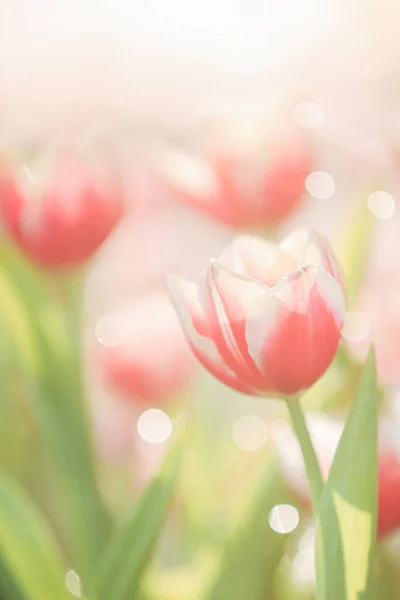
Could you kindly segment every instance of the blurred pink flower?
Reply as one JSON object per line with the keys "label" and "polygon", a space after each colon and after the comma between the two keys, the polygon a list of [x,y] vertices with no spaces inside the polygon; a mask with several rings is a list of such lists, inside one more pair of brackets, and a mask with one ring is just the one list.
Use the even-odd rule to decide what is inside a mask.
{"label": "blurred pink flower", "polygon": [[[163,299],[166,276],[172,270],[178,270],[189,277],[195,274],[211,252],[219,252],[230,236],[216,225],[199,219],[193,212],[181,206],[159,205],[155,197],[146,211],[135,210],[126,217],[116,233],[97,255],[87,282],[85,293],[85,302],[88,313],[88,334],[86,338],[88,387],[91,393],[91,403],[98,445],[103,453],[113,459],[130,456],[132,452],[132,433],[141,407],[135,404],[131,389],[128,403],[120,397],[118,391],[106,379],[102,363],[110,354],[112,364],[122,355],[124,377],[130,378],[129,361],[139,361],[148,374],[151,368],[160,368],[168,386],[171,378],[165,367],[171,349],[165,344],[157,343],[157,327],[164,342],[170,331],[176,358],[182,347],[182,377],[187,379],[182,388],[176,389],[178,395],[191,380],[192,374],[189,370],[196,366],[170,302]],[[157,378],[151,372],[147,384],[157,391]],[[156,307],[157,303],[161,305],[160,315],[151,317],[151,306]],[[111,347],[101,346],[94,335],[95,328],[98,335]],[[145,315],[145,325],[141,326],[139,314],[141,310]],[[143,200],[156,191],[147,187]],[[142,358],[142,338],[146,345],[146,355]],[[152,301],[156,296],[161,299]]]}
{"label": "blurred pink flower", "polygon": [[[146,211],[134,209],[123,221],[117,232],[97,256],[86,285],[86,308],[95,321],[107,313],[129,309],[133,298],[141,296],[165,285],[166,276],[172,271],[178,271],[189,277],[194,276],[212,253],[219,253],[232,236],[215,224],[199,219],[198,215],[182,206],[158,205],[155,199]],[[143,198],[143,202],[156,191],[148,189]]]}
{"label": "blurred pink flower", "polygon": [[138,421],[141,415],[140,410],[131,404],[120,402],[116,399],[107,396],[97,401],[93,416],[94,420],[94,432],[99,451],[115,468],[115,464],[125,464],[133,476],[133,484],[132,491],[138,492],[151,478],[159,467],[171,443],[171,438],[153,443],[146,440],[138,433]]}
{"label": "blurred pink flower", "polygon": [[[383,537],[400,527],[400,504],[398,500],[400,493],[400,457],[397,439],[397,431],[398,425],[394,426],[382,419],[380,426],[379,473],[378,507],[378,536]],[[297,495],[301,502],[308,505],[310,502],[306,475],[299,445],[297,440],[288,424],[284,423],[277,423],[271,427],[271,431],[284,473],[288,484]],[[307,422],[321,468],[324,479],[327,478],[344,426],[342,421],[323,414],[314,413],[307,416]]]}
{"label": "blurred pink flower", "polygon": [[98,321],[97,334],[99,341],[97,352],[100,371],[105,385],[114,395],[123,401],[140,406],[150,406],[161,405],[169,401],[187,386],[193,372],[193,359],[187,345],[170,301],[165,292],[152,292],[133,302],[131,308],[127,311],[106,315]]}
{"label": "blurred pink flower", "polygon": [[299,206],[305,193],[305,180],[312,170],[313,160],[309,141],[304,133],[295,128],[278,130],[274,135],[263,130],[264,123],[256,119],[237,120],[221,119],[211,123],[203,152],[198,155],[167,147],[160,155],[158,162],[158,170],[170,192],[206,214],[223,223],[237,228],[276,227]]}
{"label": "blurred pink flower", "polygon": [[103,243],[125,213],[124,195],[118,177],[111,164],[107,164],[98,175],[84,162],[77,156],[69,154],[60,154],[51,164],[46,180],[36,180],[44,174],[29,169],[25,164],[18,173],[5,163],[1,164],[0,177],[0,212],[7,232],[20,247],[32,260],[46,267],[74,267],[87,260]]}
{"label": "blurred pink flower", "polygon": [[294,395],[308,388],[320,378],[332,361],[339,345],[345,310],[345,300],[340,270],[326,242],[316,233],[296,229],[277,246],[255,237],[247,236],[236,238],[221,255],[219,262],[213,260],[196,284],[177,277],[170,277],[171,294],[194,354],[209,371],[224,383],[242,392],[253,395],[275,394]]}

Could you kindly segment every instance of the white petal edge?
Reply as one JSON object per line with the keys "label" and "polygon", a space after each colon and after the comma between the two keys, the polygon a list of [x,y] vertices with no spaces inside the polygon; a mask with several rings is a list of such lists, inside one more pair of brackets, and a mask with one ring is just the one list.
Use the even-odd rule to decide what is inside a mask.
{"label": "white petal edge", "polygon": [[310,230],[300,228],[293,231],[282,239],[279,243],[280,248],[295,259],[297,262],[297,266],[299,269],[303,265],[304,259],[304,249],[311,232]]}
{"label": "white petal edge", "polygon": [[[238,236],[231,241],[221,254],[217,262],[224,267],[240,274],[246,275],[246,267],[242,257],[244,252],[242,249],[246,246],[254,248],[257,246],[259,251],[264,254],[263,259],[263,268],[266,269],[272,266],[277,258],[278,250],[279,249],[277,245],[262,238],[246,234]],[[255,255],[250,252],[248,256],[253,256]]]}
{"label": "white petal edge", "polygon": [[318,267],[326,271],[325,262],[326,260],[324,254],[325,248],[321,248],[321,243],[326,243],[326,249],[329,254],[335,273],[339,274],[339,268],[336,260],[331,250],[328,242],[314,230],[296,229],[280,241],[279,246],[298,261],[297,264],[299,269],[307,265]]}
{"label": "white petal edge", "polygon": [[[294,272],[282,279],[276,287],[272,289],[274,296],[278,298],[292,311],[302,313],[306,313],[308,308],[309,293],[316,281],[317,284],[317,292],[322,295],[327,305],[333,313],[338,323],[342,328],[346,312],[346,301],[345,296],[341,287],[334,277],[321,268],[312,265],[308,265]],[[299,303],[299,294],[294,298],[291,292],[292,285],[301,285],[300,291],[301,297]]]}
{"label": "white petal edge", "polygon": [[[346,301],[341,287],[335,279],[323,270],[316,267],[307,267],[286,277],[274,288],[266,288],[267,292],[253,304],[253,314],[249,314],[246,323],[245,334],[249,354],[258,368],[262,373],[262,363],[261,359],[262,349],[268,342],[268,338],[272,337],[279,326],[279,310],[284,306],[290,311],[306,314],[308,307],[308,301],[311,288],[317,281],[317,293],[321,294],[332,313],[340,330],[343,326],[346,310]],[[301,283],[296,285],[303,285],[303,302],[299,303],[299,293],[294,296],[291,292],[291,285],[302,277]]]}
{"label": "white petal edge", "polygon": [[[252,359],[256,367],[260,370],[260,362],[258,359],[259,353],[255,351],[254,355],[250,352],[250,348],[247,337],[247,331],[248,323],[254,321],[254,316],[260,312],[260,306],[262,305],[265,313],[265,306],[267,302],[275,303],[271,289],[260,282],[245,275],[236,273],[214,260],[210,264],[208,272],[210,289],[212,293],[214,305],[217,312],[222,334],[234,358],[243,369],[249,370],[246,360],[242,355],[240,350],[233,335],[227,314],[224,307],[217,288],[217,282],[220,277],[225,277],[225,287],[233,286],[232,293],[227,292],[233,303],[235,296],[243,309],[243,316],[245,331],[245,336],[249,355]],[[255,377],[250,373],[250,377]]]}
{"label": "white petal edge", "polygon": [[[233,372],[227,367],[218,351],[216,344],[209,338],[198,334],[193,326],[192,317],[188,307],[193,301],[194,309],[202,311],[202,308],[198,300],[198,291],[195,283],[176,276],[169,276],[167,280],[167,285],[171,299],[174,305],[182,326],[190,342],[200,355],[206,359],[220,370],[236,378]],[[196,307],[195,303],[199,304]]]}
{"label": "white petal edge", "polygon": [[232,289],[232,302],[235,295],[240,300],[240,304],[243,308],[244,318],[245,336],[248,353],[257,368],[261,373],[260,351],[264,344],[266,336],[270,335],[277,325],[275,317],[278,309],[283,303],[274,296],[272,289],[255,279],[234,272],[215,261],[211,261],[209,269],[210,277],[210,286],[212,286],[215,306],[217,311],[222,333],[235,359],[243,368],[247,367],[233,336],[227,315],[216,287],[216,282],[220,276],[227,278],[225,284],[232,285],[237,289]]}
{"label": "white petal edge", "polygon": [[269,288],[255,303],[253,307],[253,313],[247,317],[245,328],[245,336],[249,354],[259,370],[262,374],[262,350],[268,342],[268,338],[274,334],[279,324],[277,319],[279,310],[282,306],[281,300],[275,296]]}

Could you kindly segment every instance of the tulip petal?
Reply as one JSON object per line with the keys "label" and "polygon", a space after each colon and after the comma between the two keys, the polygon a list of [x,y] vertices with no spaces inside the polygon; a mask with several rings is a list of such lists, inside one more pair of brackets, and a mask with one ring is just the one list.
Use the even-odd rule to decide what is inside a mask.
{"label": "tulip petal", "polygon": [[315,266],[320,267],[325,271],[331,275],[334,279],[340,283],[343,289],[345,288],[343,274],[339,264],[332,253],[328,243],[316,231],[310,231],[307,240],[305,244],[303,260],[303,265],[311,264]]}
{"label": "tulip petal", "polygon": [[329,275],[323,271],[314,267],[306,267],[291,275],[274,289],[274,299],[280,303],[275,305],[275,313],[271,315],[261,300],[258,311],[247,320],[245,333],[249,353],[264,376],[265,389],[269,392],[278,392],[289,395],[296,394],[312,385],[325,371],[330,364],[338,348],[345,311],[345,304],[342,291],[338,283]]}
{"label": "tulip petal", "polygon": [[342,329],[346,312],[346,304],[343,291],[338,282],[329,274],[323,270],[312,265],[308,265],[297,271],[291,274],[278,285],[274,290],[275,296],[281,299],[289,310],[293,312],[304,313],[309,313],[309,304],[314,298],[316,294],[322,298],[333,314],[337,323],[338,328]]}
{"label": "tulip petal", "polygon": [[263,379],[257,366],[249,353],[245,332],[246,322],[258,309],[260,302],[263,302],[264,311],[270,315],[272,323],[276,302],[270,288],[255,280],[233,272],[214,261],[209,266],[209,281],[212,295],[222,333],[235,362],[235,370],[239,377],[257,389],[262,390],[264,386]]}
{"label": "tulip petal", "polygon": [[237,379],[236,375],[225,363],[219,351],[217,344],[208,336],[209,329],[198,294],[197,287],[194,283],[178,277],[173,276],[168,278],[168,286],[171,297],[188,340],[195,356],[208,371],[224,383],[229,386],[243,393],[253,393],[253,391]]}
{"label": "tulip petal", "polygon": [[282,250],[291,256],[296,262],[296,267],[299,268],[302,266],[304,257],[304,247],[307,240],[309,236],[309,230],[303,229],[296,229],[286,236],[280,241],[279,246]]}
{"label": "tulip petal", "polygon": [[162,152],[159,157],[158,167],[168,183],[175,189],[180,192],[188,195],[193,199],[206,202],[213,200],[218,193],[219,188],[218,181],[212,168],[207,162],[196,158],[188,153],[178,149],[169,149]]}
{"label": "tulip petal", "polygon": [[249,277],[257,279],[266,285],[270,286],[274,286],[288,273],[296,269],[297,265],[293,257],[283,250],[277,245],[255,236],[243,235],[234,239],[221,254],[218,262],[225,267],[239,273],[245,274]]}
{"label": "tulip petal", "polygon": [[297,269],[307,265],[311,265],[321,268],[334,277],[344,287],[344,279],[340,267],[332,253],[328,244],[316,231],[301,229],[297,229],[283,239],[279,244],[280,248],[290,255],[297,263]]}

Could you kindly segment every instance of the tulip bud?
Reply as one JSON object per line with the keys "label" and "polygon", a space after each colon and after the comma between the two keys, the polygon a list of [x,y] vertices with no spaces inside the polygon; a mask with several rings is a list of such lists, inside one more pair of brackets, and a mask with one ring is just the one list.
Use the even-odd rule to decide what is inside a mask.
{"label": "tulip bud", "polygon": [[[391,432],[392,427],[382,419],[380,424],[379,435],[378,480],[378,537],[383,537],[400,527],[400,504],[398,500],[400,492],[400,456],[395,443],[397,432]],[[310,502],[306,476],[300,448],[298,442],[288,424],[280,423],[272,427],[271,431],[287,483],[302,503],[308,506]],[[344,426],[343,421],[321,414],[308,414],[307,421],[308,427],[324,479],[328,477],[329,472]]]}
{"label": "tulip bud", "polygon": [[237,237],[222,254],[219,261],[212,260],[197,284],[175,277],[170,277],[169,284],[171,294],[190,344],[197,358],[210,372],[226,384],[242,392],[253,395],[270,394],[288,396],[295,395],[308,388],[320,378],[333,360],[339,345],[345,312],[345,300],[340,271],[325,241],[316,233],[297,230],[276,245],[252,236]]}
{"label": "tulip bud", "polygon": [[309,143],[303,133],[294,128],[289,131],[283,129],[273,136],[262,131],[258,121],[247,122],[246,132],[235,120],[224,122],[215,122],[202,150],[198,155],[171,148],[165,149],[158,158],[158,170],[168,189],[175,195],[195,208],[223,223],[236,228],[276,227],[299,206],[304,195],[306,178],[312,171],[313,162]]}
{"label": "tulip bud", "polygon": [[103,243],[114,228],[124,213],[124,202],[120,183],[108,163],[101,175],[96,176],[86,163],[75,156],[60,153],[51,165],[51,169],[44,177],[34,168],[22,167],[19,174],[8,165],[3,164],[0,173],[0,211],[6,231],[15,242],[32,260],[45,267],[62,268],[77,266],[87,260]]}
{"label": "tulip bud", "polygon": [[103,317],[99,322],[96,329],[100,343],[98,349],[98,361],[105,386],[124,402],[148,406],[161,405],[168,401],[188,384],[192,373],[193,361],[173,309],[166,294],[161,292],[148,295],[137,301],[129,310]]}

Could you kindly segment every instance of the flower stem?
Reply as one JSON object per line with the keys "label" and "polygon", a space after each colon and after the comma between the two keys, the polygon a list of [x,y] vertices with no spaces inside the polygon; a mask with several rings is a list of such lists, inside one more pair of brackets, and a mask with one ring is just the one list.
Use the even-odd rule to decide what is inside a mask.
{"label": "flower stem", "polygon": [[319,465],[302,410],[298,398],[287,400],[287,403],[294,430],[297,436],[301,449],[305,465],[308,480],[310,488],[312,505],[314,514],[317,515],[318,513],[321,496],[324,484]]}

